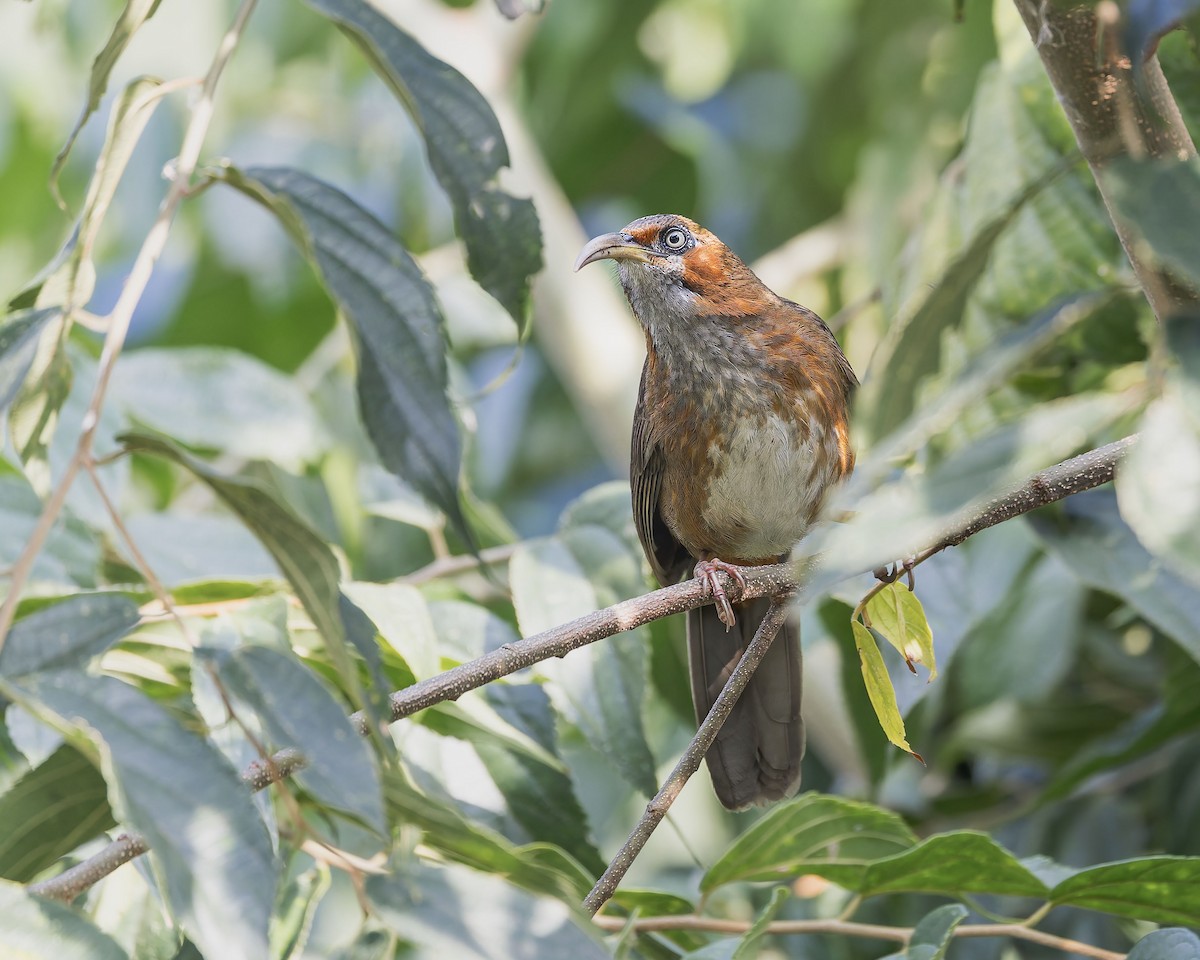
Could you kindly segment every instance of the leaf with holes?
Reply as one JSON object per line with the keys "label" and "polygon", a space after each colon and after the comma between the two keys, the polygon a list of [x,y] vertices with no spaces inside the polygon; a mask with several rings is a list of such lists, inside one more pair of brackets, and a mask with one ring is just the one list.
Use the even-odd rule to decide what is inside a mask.
{"label": "leaf with holes", "polygon": [[456,69],[434,57],[376,7],[362,0],[308,0],[308,4],[338,24],[360,48],[382,79],[393,89],[424,135],[431,168],[453,204],[457,228],[464,241],[471,275],[513,316],[523,337],[528,331],[529,280],[542,266],[540,227],[531,201],[513,197],[499,188],[495,181],[501,169],[509,165],[509,156],[502,129],[486,100]]}
{"label": "leaf with holes", "polygon": [[906,585],[897,581],[887,585],[866,604],[865,611],[871,628],[885,637],[905,659],[910,669],[915,673],[914,663],[924,664],[929,669],[929,682],[938,677],[932,638],[932,634],[920,601]]}

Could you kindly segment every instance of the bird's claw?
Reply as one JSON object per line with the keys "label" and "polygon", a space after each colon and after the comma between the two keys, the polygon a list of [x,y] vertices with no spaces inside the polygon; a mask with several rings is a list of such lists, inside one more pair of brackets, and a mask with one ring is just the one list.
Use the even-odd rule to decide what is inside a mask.
{"label": "bird's claw", "polygon": [[888,565],[876,568],[873,572],[876,579],[886,584],[896,582],[902,576],[907,576],[909,590],[914,592],[915,588],[914,568],[916,564],[916,557],[912,556]]}
{"label": "bird's claw", "polygon": [[717,574],[722,571],[727,574],[737,583],[739,596],[746,588],[745,578],[738,567],[718,559],[698,561],[694,570],[694,576],[701,579],[708,585],[709,591],[714,598],[719,620],[729,629],[735,625],[736,621],[729,598]]}

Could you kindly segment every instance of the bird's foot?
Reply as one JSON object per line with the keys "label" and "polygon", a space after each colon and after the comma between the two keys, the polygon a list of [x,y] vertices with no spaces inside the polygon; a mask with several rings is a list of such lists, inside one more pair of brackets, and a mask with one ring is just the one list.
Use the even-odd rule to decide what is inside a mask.
{"label": "bird's foot", "polygon": [[877,579],[886,584],[894,583],[903,576],[907,576],[909,590],[913,591],[915,587],[914,569],[917,559],[914,555],[889,565],[878,567],[872,573]]}
{"label": "bird's foot", "polygon": [[736,621],[729,598],[717,574],[724,571],[738,584],[739,594],[746,589],[746,582],[739,567],[715,558],[698,562],[694,569],[694,576],[703,580],[708,586],[709,590],[715,601],[718,615],[722,623],[729,629],[733,627]]}

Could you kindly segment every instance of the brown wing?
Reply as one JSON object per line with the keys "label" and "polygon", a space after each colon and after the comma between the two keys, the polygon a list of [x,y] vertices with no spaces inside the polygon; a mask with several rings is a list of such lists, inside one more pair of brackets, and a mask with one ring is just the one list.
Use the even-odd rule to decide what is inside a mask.
{"label": "brown wing", "polygon": [[659,508],[664,469],[663,455],[660,448],[650,435],[649,422],[644,410],[646,371],[644,366],[634,421],[630,471],[633,512],[636,530],[655,577],[663,586],[677,582],[690,566],[691,559],[686,550],[673,535],[662,517]]}

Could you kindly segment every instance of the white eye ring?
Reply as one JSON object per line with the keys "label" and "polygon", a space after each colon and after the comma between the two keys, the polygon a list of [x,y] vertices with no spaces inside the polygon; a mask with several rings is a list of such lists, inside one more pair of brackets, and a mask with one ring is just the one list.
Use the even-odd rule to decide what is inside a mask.
{"label": "white eye ring", "polygon": [[688,238],[686,231],[679,227],[672,227],[665,232],[663,236],[663,242],[666,247],[671,250],[681,250],[686,247]]}

